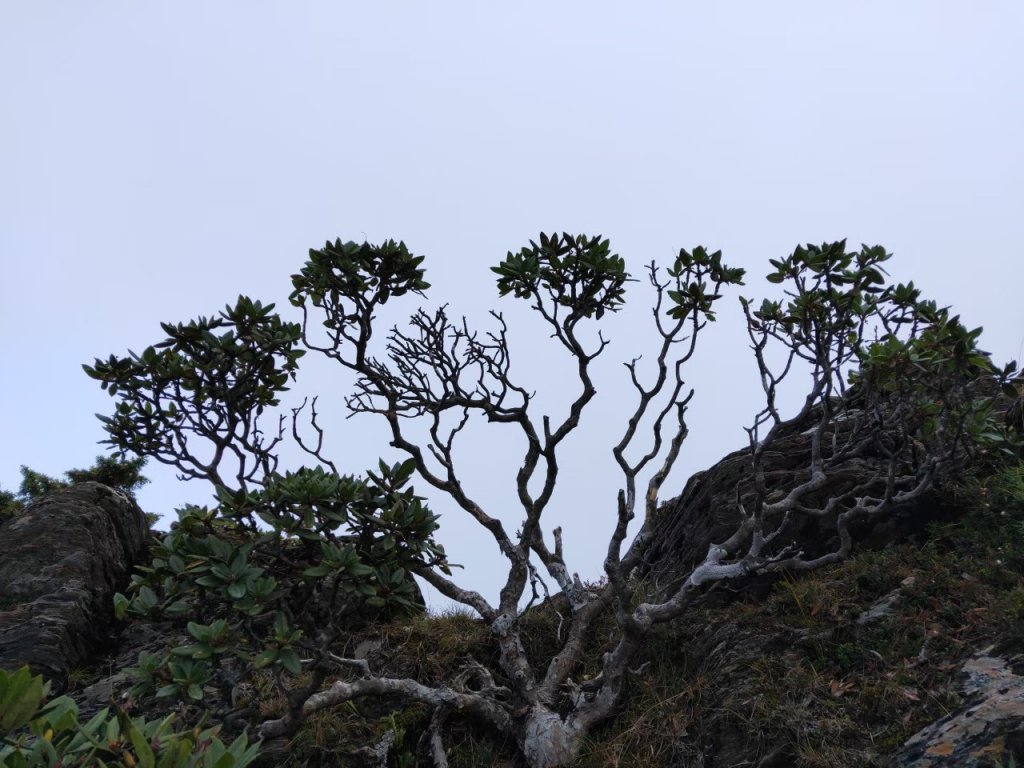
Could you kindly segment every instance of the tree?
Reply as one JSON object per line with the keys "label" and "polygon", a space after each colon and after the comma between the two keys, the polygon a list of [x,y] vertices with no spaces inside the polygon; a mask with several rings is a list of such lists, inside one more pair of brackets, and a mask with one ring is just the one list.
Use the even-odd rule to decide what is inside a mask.
{"label": "tree", "polygon": [[[423,527],[401,566],[476,613],[491,629],[499,659],[496,668],[475,670],[473,686],[427,686],[416,680],[380,677],[366,663],[330,653],[331,631],[297,639],[315,683],[292,691],[289,714],[258,726],[263,738],[287,733],[312,712],[368,695],[433,706],[431,745],[435,764],[444,766],[443,725],[449,717],[471,718],[515,739],[530,766],[560,766],[571,761],[585,736],[614,713],[627,692],[630,667],[653,626],[678,618],[697,595],[714,583],[763,573],[817,568],[843,559],[853,547],[852,522],[883,517],[954,475],[992,435],[983,384],[1001,374],[977,348],[978,335],[910,285],[889,285],[882,264],[891,257],[880,246],[848,252],[844,242],[798,248],[784,260],[773,260],[768,280],[785,287],[785,299],[741,302],[766,402],[748,428],[750,479],[735,494],[736,529],[667,593],[644,598],[637,587],[665,481],[687,436],[686,413],[693,396],[682,376],[725,291],[742,284],[743,273],[703,247],[681,251],[666,269],[647,265],[657,357],[647,373],[636,358],[625,364],[637,398],[612,453],[623,477],[604,565],[607,585],[588,590],[569,574],[558,530],[547,532],[542,523],[556,485],[562,446],[593,401],[592,363],[608,348],[599,323],[622,306],[631,275],[603,237],[544,234],[494,267],[499,295],[523,300],[541,317],[576,368],[577,395],[561,416],[537,415],[531,391],[513,376],[507,326],[502,314],[492,311],[493,329],[480,334],[442,308],[414,312],[407,331],[392,327],[380,348],[373,345],[375,312],[388,301],[427,290],[422,260],[400,243],[326,243],[293,278],[292,303],[302,311],[302,325],[285,324],[245,298],[215,321],[201,321],[187,334],[198,345],[185,350],[175,336],[184,326],[163,326],[173,338],[139,355],[86,369],[121,399],[114,418],[105,420],[113,444],[175,465],[189,477],[206,477],[217,485],[221,508],[200,518],[208,525],[218,514],[281,551],[292,543],[328,539],[331,528],[265,512],[278,478],[269,449],[286,434],[281,421],[275,438],[264,443],[255,421],[294,373],[298,342],[352,371],[358,378],[347,410],[379,415],[390,428],[391,444],[406,457],[390,477],[418,476],[489,532],[507,562],[507,576],[496,603],[453,576]],[[526,444],[514,487],[521,511],[521,526],[513,533],[465,490],[454,447],[473,418],[517,429]],[[523,647],[520,621],[547,579],[553,580],[572,611],[561,647],[552,658],[532,658]],[[811,418],[813,425],[805,480],[781,496],[764,477],[763,457],[778,436]],[[840,544],[835,550],[810,556],[793,547],[786,534],[802,515],[832,521]],[[613,614],[618,633],[594,677],[576,684],[591,626],[604,613]],[[310,416],[316,444],[304,441],[297,426],[302,407],[293,410],[292,435],[322,466],[310,471],[337,478],[337,470],[325,457],[313,400]],[[810,383],[798,414],[784,419],[777,401],[781,383],[805,371]],[[258,326],[274,327],[254,347],[239,318],[255,312]],[[823,497],[831,476],[856,466],[855,481]],[[359,673],[319,689],[331,664],[351,667]],[[381,486],[360,519],[384,520],[373,505],[396,487]],[[230,454],[240,467],[229,490],[219,463]],[[207,438],[211,454],[199,460],[187,440],[198,434]],[[264,534],[249,517],[254,511],[280,535]],[[307,573],[338,572],[324,548],[323,563]],[[425,424],[425,439],[410,434],[409,422]],[[306,616],[309,629],[331,617]],[[393,538],[406,529],[404,520],[388,531]],[[218,338],[211,331],[222,325],[231,329]]]}
{"label": "tree", "polygon": [[[382,612],[414,611],[421,600],[407,569],[413,566],[446,568],[443,548],[432,539],[437,519],[407,485],[415,467],[409,462],[392,466],[382,462],[363,479],[342,474],[294,429],[294,436],[321,464],[279,474],[276,448],[286,435],[283,416],[269,435],[261,425],[265,410],[276,406],[304,351],[297,348],[301,328],[276,316],[273,307],[243,297],[217,315],[178,325],[163,324],[167,338],[137,355],[108,358],[84,369],[119,401],[112,417],[101,416],[111,446],[176,467],[182,478],[210,481],[218,503],[214,509],[192,506],[178,510],[179,521],[156,543],[152,564],[133,577],[129,596],[117,594],[114,605],[119,618],[162,615],[187,621],[187,629],[195,644],[140,656],[133,693],[202,701],[204,685],[217,684],[229,703],[237,685],[256,670],[269,669],[296,711],[337,664],[346,664],[331,652],[332,643],[354,622]],[[301,673],[304,665],[313,670],[313,681],[306,692],[289,690],[284,679]],[[322,439],[313,404],[312,425]]]}
{"label": "tree", "polygon": [[110,456],[97,456],[93,466],[86,469],[72,469],[65,472],[63,480],[51,477],[23,465],[20,469],[22,479],[17,493],[0,490],[0,520],[18,515],[24,508],[26,504],[47,494],[79,483],[93,481],[104,484],[133,498],[138,489],[150,481],[140,474],[146,462],[145,456],[126,460]]}

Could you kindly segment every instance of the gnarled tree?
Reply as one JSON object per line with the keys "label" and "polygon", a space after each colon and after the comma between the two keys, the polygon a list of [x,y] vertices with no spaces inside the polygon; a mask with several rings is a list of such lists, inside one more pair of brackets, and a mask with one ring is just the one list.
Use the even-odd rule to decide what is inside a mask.
{"label": "gnarled tree", "polygon": [[[408,485],[414,468],[412,462],[390,466],[382,461],[364,478],[342,475],[316,446],[299,441],[320,464],[279,473],[277,447],[288,435],[282,415],[267,432],[260,423],[266,411],[278,405],[302,355],[299,324],[283,322],[270,306],[241,297],[221,313],[184,324],[163,324],[167,338],[137,354],[97,361],[84,370],[119,400],[113,416],[101,416],[112,446],[176,467],[182,478],[206,480],[213,485],[218,504],[213,508],[189,506],[179,510],[179,521],[157,542],[152,563],[132,579],[130,596],[116,595],[115,608],[120,617],[165,617],[186,622],[193,644],[140,656],[133,693],[201,701],[209,684],[221,688],[224,702],[234,702],[238,688],[257,670],[271,670],[280,691],[296,712],[329,672],[348,663],[331,654],[332,643],[358,620],[416,608],[421,598],[407,570],[414,564],[447,570],[443,548],[433,540],[437,519]],[[293,690],[286,680],[302,673],[304,667],[313,673],[307,690]],[[216,716],[247,719],[247,712],[217,711]],[[322,436],[313,409],[311,426]]]}
{"label": "gnarled tree", "polygon": [[[687,436],[686,413],[693,394],[682,377],[704,327],[713,320],[724,291],[741,283],[744,274],[705,249],[682,250],[664,271],[652,262],[645,271],[653,296],[652,326],[658,350],[652,367],[643,370],[637,358],[625,364],[637,398],[612,453],[622,474],[605,561],[606,586],[588,590],[573,577],[558,531],[545,529],[544,516],[554,493],[564,441],[577,428],[595,395],[592,364],[608,348],[599,321],[622,306],[630,274],[602,237],[555,235],[541,237],[495,266],[499,293],[527,301],[575,366],[578,392],[563,414],[538,414],[529,386],[513,376],[508,328],[501,314],[493,313],[494,328],[482,334],[442,309],[415,311],[407,329],[394,328],[375,346],[375,312],[389,300],[428,289],[422,262],[401,243],[326,243],[293,279],[292,303],[302,311],[301,338],[305,345],[355,373],[358,382],[346,405],[351,412],[378,414],[390,427],[391,444],[406,456],[403,471],[415,473],[490,533],[507,564],[507,573],[496,602],[451,575],[442,559],[419,550],[404,565],[442,593],[476,612],[489,626],[499,651],[497,668],[475,670],[473,688],[380,676],[364,662],[333,657],[325,647],[302,663],[319,670],[327,658],[359,671],[320,690],[304,687],[287,716],[260,724],[262,737],[281,735],[317,710],[362,697],[381,696],[433,706],[431,752],[437,765],[444,765],[443,724],[450,717],[473,718],[515,738],[529,766],[552,767],[570,763],[585,736],[614,713],[626,694],[630,668],[653,626],[677,618],[701,591],[715,582],[784,569],[811,569],[841,560],[852,548],[851,522],[879,517],[919,496],[961,468],[988,433],[988,404],[978,387],[998,374],[976,343],[980,331],[969,331],[950,312],[922,299],[913,285],[889,285],[881,265],[891,256],[879,247],[848,251],[844,242],[798,248],[767,277],[786,288],[784,300],[741,303],[766,400],[749,427],[749,481],[736,486],[735,530],[671,587],[643,600],[636,586],[649,548],[662,488]],[[465,488],[455,449],[469,421],[477,418],[518,430],[526,445],[514,484],[521,515],[514,533]],[[560,649],[550,658],[531,658],[522,641],[521,620],[546,578],[554,582],[572,610]],[[781,494],[764,480],[763,457],[778,435],[813,420],[805,480]],[[573,682],[583,664],[588,631],[603,612],[613,614],[618,634],[592,679]],[[811,555],[796,549],[786,535],[801,516],[819,517],[836,527],[836,549]],[[169,444],[117,436],[113,428],[139,418],[146,408],[123,399],[117,420],[108,424],[118,445],[160,458]],[[805,375],[808,387],[799,413],[784,418],[777,400],[781,383]],[[857,469],[840,493],[823,495],[835,473]],[[294,437],[324,464],[322,440],[307,446],[293,427]],[[236,435],[252,437],[226,414],[212,423],[234,425]]]}

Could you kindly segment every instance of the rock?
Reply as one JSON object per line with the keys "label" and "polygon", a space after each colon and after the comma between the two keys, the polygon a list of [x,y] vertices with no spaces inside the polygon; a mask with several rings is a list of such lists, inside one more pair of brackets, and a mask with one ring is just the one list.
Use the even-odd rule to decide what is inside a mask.
{"label": "rock", "polygon": [[115,637],[111,626],[111,642],[104,645],[89,666],[96,676],[88,686],[69,694],[77,703],[83,716],[88,717],[103,708],[122,702],[135,682],[134,677],[125,671],[136,666],[141,651],[157,654],[164,652],[168,647],[185,644],[188,636],[170,622],[148,621],[134,621]]}
{"label": "rock", "polygon": [[14,669],[26,663],[52,681],[56,692],[64,689],[70,671],[86,663],[108,640],[113,622],[113,594],[126,587],[132,568],[148,559],[148,526],[143,512],[133,500],[101,484],[89,481],[48,495],[30,504],[20,516],[0,528],[0,645],[0,668]]}
{"label": "rock", "polygon": [[866,610],[861,613],[856,620],[857,626],[866,626],[892,615],[902,596],[902,589],[913,586],[916,580],[912,575],[901,581],[901,588],[896,589],[881,597]]}
{"label": "rock", "polygon": [[[753,488],[749,446],[725,456],[706,471],[698,472],[689,479],[681,495],[661,506],[659,519],[651,538],[652,544],[646,556],[649,573],[657,583],[666,584],[689,574],[693,567],[704,560],[710,544],[724,541],[735,532],[739,520],[737,493],[749,504]],[[815,408],[800,422],[788,425],[764,454],[762,465],[769,501],[779,498],[810,478],[811,433],[822,412]],[[933,490],[911,503],[893,509],[875,523],[855,522],[850,528],[856,542],[878,550],[894,541],[912,540],[926,520],[940,517],[945,511],[941,493]],[[878,476],[879,455],[870,449],[858,456],[835,461],[826,456],[827,485],[802,500],[809,506],[815,506],[834,496],[841,496],[864,481]],[[835,550],[838,545],[834,515],[820,517],[797,515],[778,542],[782,546],[791,545],[811,558]],[[992,415],[1012,426],[1023,418],[1024,394],[1014,399],[1001,395],[994,379],[976,382],[976,394],[993,397]],[[845,420],[835,423],[837,443],[842,444],[855,426],[854,421]],[[1013,382],[1024,393],[1024,376]]]}
{"label": "rock", "polygon": [[900,599],[901,595],[901,591],[896,589],[879,599],[859,616],[856,620],[856,624],[860,626],[865,626],[876,622],[891,615]]}
{"label": "rock", "polygon": [[[652,545],[646,557],[650,575],[661,585],[684,577],[705,558],[710,544],[724,542],[736,530],[739,520],[737,492],[751,505],[753,488],[749,448],[743,448],[728,455],[710,468],[691,477],[680,496],[663,504],[651,541]],[[778,498],[809,479],[811,437],[807,430],[819,417],[813,411],[803,423],[790,426],[763,455],[763,467],[769,499]],[[855,540],[873,548],[880,548],[896,540],[906,540],[919,528],[925,512],[933,513],[940,507],[933,492],[895,510],[875,523],[855,522],[850,527]],[[795,515],[778,544],[804,552],[809,559],[838,548],[835,514],[821,517],[806,515]],[[830,497],[843,495],[858,484],[876,476],[877,468],[870,453],[828,466],[828,485],[803,499],[810,506],[822,504]]]}
{"label": "rock", "polygon": [[[804,638],[798,630],[777,626],[742,626],[731,622],[693,628],[692,634],[687,632],[689,642],[688,653],[699,663],[700,674],[712,680],[727,681],[724,687],[746,708],[761,693],[750,681],[750,669],[768,656],[795,658]],[[694,768],[722,768],[745,765],[755,768],[783,768],[796,764],[791,742],[778,740],[778,734],[751,732],[748,723],[735,716],[736,706],[721,707],[712,707],[680,733],[675,745],[672,764]]]}
{"label": "rock", "polygon": [[967,698],[966,704],[923,729],[906,742],[893,761],[893,768],[987,768],[998,761],[1006,765],[1011,757],[1018,765],[1024,761],[1024,678],[1013,673],[1004,659],[988,656],[983,652],[964,663],[963,673],[967,676],[962,689]]}

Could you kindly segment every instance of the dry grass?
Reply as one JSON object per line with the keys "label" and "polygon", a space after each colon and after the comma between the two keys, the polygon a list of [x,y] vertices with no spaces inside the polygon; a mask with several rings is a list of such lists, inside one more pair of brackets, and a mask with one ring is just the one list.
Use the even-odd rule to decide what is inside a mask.
{"label": "dry grass", "polygon": [[[775,754],[776,764],[807,768],[868,768],[896,749],[918,730],[958,705],[956,676],[964,660],[979,649],[995,643],[1006,653],[1024,653],[1024,470],[1019,466],[953,489],[948,503],[960,515],[953,521],[931,527],[923,543],[862,552],[841,565],[813,573],[776,579],[766,600],[745,599],[742,592],[725,608],[694,608],[675,625],[656,629],[644,650],[623,711],[588,740],[577,764],[591,768],[684,768],[701,764],[701,753],[712,743],[744,749],[747,759]],[[495,670],[496,649],[483,623],[461,612],[376,625],[348,639],[343,653],[370,639],[376,644],[371,664],[382,674],[413,677],[428,684],[451,680],[470,658]],[[417,745],[430,714],[419,706],[389,714],[359,704],[317,714],[296,737],[293,766],[317,751],[337,755],[338,744],[366,745],[391,728],[403,734],[396,765],[430,764]],[[453,768],[516,766],[514,747],[455,719],[445,736]],[[530,657],[542,663],[556,651],[566,628],[564,606],[555,600],[524,617],[525,641]],[[587,661],[573,676],[577,680],[596,672],[598,659],[614,639],[612,618],[604,616],[593,629]],[[865,626],[855,622],[862,612],[898,588],[900,596],[889,615]]]}

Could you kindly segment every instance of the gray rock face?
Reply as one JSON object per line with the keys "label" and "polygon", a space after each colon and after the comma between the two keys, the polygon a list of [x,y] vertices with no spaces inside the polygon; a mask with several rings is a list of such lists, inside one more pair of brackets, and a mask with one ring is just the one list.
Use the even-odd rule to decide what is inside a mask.
{"label": "gray rock face", "polygon": [[[740,518],[736,501],[738,492],[746,504],[750,504],[753,491],[752,470],[749,447],[731,453],[703,472],[698,472],[689,479],[681,495],[663,505],[647,557],[650,574],[662,584],[684,576],[705,558],[709,544],[725,541],[735,531]],[[811,431],[821,414],[815,409],[800,423],[792,424],[781,433],[763,457],[764,478],[770,502],[810,479]],[[856,541],[870,548],[878,548],[892,541],[910,538],[919,528],[923,513],[941,513],[941,495],[934,491],[896,509],[876,523],[856,523],[850,527]],[[869,450],[860,455],[835,462],[826,455],[827,485],[803,500],[809,506],[822,505],[830,497],[843,495],[858,484],[876,476],[879,455]],[[811,557],[835,550],[838,542],[835,527],[835,515],[819,517],[797,515],[778,543],[791,546]],[[994,381],[981,381],[975,391],[980,396],[994,396],[991,413],[1015,429],[1019,423],[1024,431],[1024,395],[1013,399],[1000,395]],[[847,420],[834,425],[841,445],[854,426]],[[1018,379],[1015,384],[1024,391],[1024,379]]]}
{"label": "gray rock face", "polygon": [[[899,587],[876,601],[873,605],[861,614],[856,620],[857,626],[866,626],[877,622],[891,615],[902,598],[902,590]],[[915,577],[909,576],[902,581],[902,587],[910,587],[916,582]]]}
{"label": "gray rock face", "polygon": [[[736,530],[740,517],[736,500],[738,490],[746,505],[752,505],[753,484],[749,449],[745,448],[728,455],[710,468],[691,477],[680,496],[663,505],[647,557],[650,575],[663,584],[685,576],[706,557],[709,544],[724,542]],[[792,425],[763,456],[763,469],[770,502],[810,479],[811,438],[807,430],[814,425],[817,416],[813,412],[803,424]],[[914,531],[918,512],[936,507],[934,495],[927,494],[916,502],[893,510],[888,516],[873,524],[855,522],[851,527],[855,540],[870,547],[883,546]],[[804,552],[807,557],[814,557],[837,549],[836,515],[821,516],[795,515],[778,543]],[[831,496],[842,496],[858,484],[875,476],[877,471],[870,455],[848,459],[827,467],[828,481],[825,487],[805,497],[807,506],[823,505]]]}
{"label": "gray rock face", "polygon": [[1019,765],[1024,756],[1024,679],[1011,671],[1005,660],[981,654],[967,661],[963,670],[966,676],[964,691],[968,698],[964,706],[923,729],[906,743],[893,762],[894,768],[986,768],[998,761],[1005,763],[1011,756]]}
{"label": "gray rock face", "polygon": [[144,514],[134,501],[99,483],[89,482],[59,491],[29,505],[22,515],[0,528],[0,668],[13,669],[26,663],[52,681],[58,691],[65,686],[68,672],[81,665],[110,641],[107,635],[113,621],[112,594],[126,587],[132,567],[147,560],[148,527]]}

